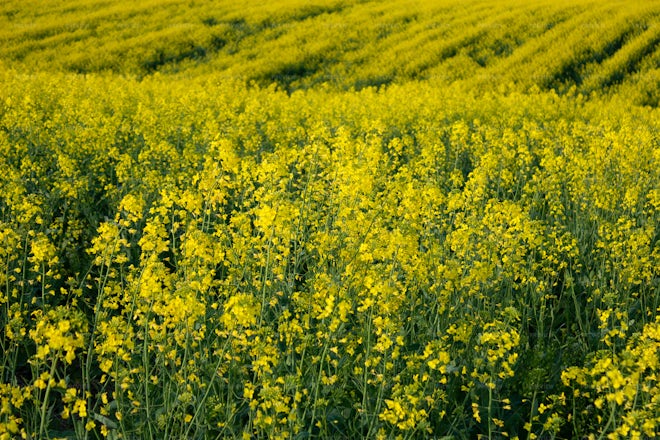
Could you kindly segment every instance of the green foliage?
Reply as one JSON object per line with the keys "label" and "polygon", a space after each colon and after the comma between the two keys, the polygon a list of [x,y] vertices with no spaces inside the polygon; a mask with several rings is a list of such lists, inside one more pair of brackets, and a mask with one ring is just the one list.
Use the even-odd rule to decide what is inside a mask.
{"label": "green foliage", "polygon": [[660,435],[659,365],[660,327],[660,120],[657,110],[656,4],[604,2],[356,2],[140,2],[73,2],[3,2],[1,10],[0,132],[0,438],[378,438],[629,438]]}

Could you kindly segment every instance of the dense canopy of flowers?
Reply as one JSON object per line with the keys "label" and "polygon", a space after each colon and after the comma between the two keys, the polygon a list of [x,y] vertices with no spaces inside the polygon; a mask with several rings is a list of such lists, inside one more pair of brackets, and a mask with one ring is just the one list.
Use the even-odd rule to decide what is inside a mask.
{"label": "dense canopy of flowers", "polygon": [[[360,78],[390,62],[373,60],[345,73],[353,88],[302,80],[266,85],[197,70],[132,76],[99,72],[80,75],[58,65],[46,72],[40,63],[0,68],[0,438],[379,438],[592,438],[649,438],[660,433],[660,113],[622,86],[584,96],[585,88],[528,83],[525,44],[493,67],[492,73],[522,66],[494,86],[478,76],[445,83],[403,79],[382,87],[357,87]],[[638,5],[624,13],[606,1],[592,15],[612,13],[615,28],[656,40],[657,27],[635,28],[654,14]],[[331,7],[318,13],[290,0],[288,10],[333,24]],[[534,68],[558,79],[553,53],[534,61]],[[468,9],[476,18],[500,8],[504,2],[473,2]],[[600,70],[583,82],[596,90],[612,78]],[[598,65],[616,72],[626,54],[619,51]],[[268,16],[268,7],[248,9],[246,27]],[[499,21],[516,20],[531,40],[538,29],[502,12]],[[390,77],[406,79],[410,60]],[[639,40],[631,40],[630,56],[643,52]],[[462,53],[441,71],[455,73]],[[411,51],[402,39],[395,55]],[[473,49],[486,51],[490,40],[485,39]],[[63,42],[62,64],[72,54]],[[489,34],[501,41],[499,26]],[[401,14],[408,2],[396,1]]]}

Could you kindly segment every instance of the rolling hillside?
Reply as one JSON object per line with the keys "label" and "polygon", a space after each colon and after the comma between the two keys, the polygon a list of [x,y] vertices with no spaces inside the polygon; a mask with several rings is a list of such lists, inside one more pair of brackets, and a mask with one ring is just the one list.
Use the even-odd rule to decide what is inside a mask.
{"label": "rolling hillside", "polygon": [[660,435],[660,1],[395,0],[391,1],[5,0],[0,7],[0,438],[217,439],[587,439],[652,438]]}
{"label": "rolling hillside", "polygon": [[582,1],[435,1],[280,1],[263,2],[197,1],[134,1],[69,1],[6,1],[0,7],[0,57],[7,66],[30,71],[109,72],[141,77],[159,72],[181,76],[208,76],[254,81],[261,85],[275,83],[290,91],[325,84],[347,90],[423,79],[442,84],[460,81],[482,90],[502,86],[525,90],[535,87],[565,91],[575,87],[584,94],[622,88],[639,104],[657,104],[657,91],[660,31],[657,26],[660,8],[658,2]]}

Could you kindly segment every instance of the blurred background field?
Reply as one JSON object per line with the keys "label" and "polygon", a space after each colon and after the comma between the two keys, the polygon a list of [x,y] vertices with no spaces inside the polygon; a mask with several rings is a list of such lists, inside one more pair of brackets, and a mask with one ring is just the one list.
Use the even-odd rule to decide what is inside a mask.
{"label": "blurred background field", "polygon": [[632,1],[308,1],[27,1],[3,1],[0,11],[0,436],[6,438],[489,438],[649,438],[660,434],[660,244],[660,53],[659,2]]}
{"label": "blurred background field", "polygon": [[656,105],[659,55],[658,6],[656,2],[580,1],[450,1],[343,1],[277,0],[268,2],[194,1],[63,0],[47,1],[5,1],[0,7],[0,55],[7,66],[30,71],[93,73],[105,72],[141,78],[160,71],[179,79],[210,77],[223,80],[231,78],[267,86],[273,83],[288,91],[325,85],[343,90],[418,80],[444,85],[458,81],[480,91],[514,88],[525,91],[536,86],[542,90],[577,90],[584,94],[610,92],[629,95],[637,105]]}

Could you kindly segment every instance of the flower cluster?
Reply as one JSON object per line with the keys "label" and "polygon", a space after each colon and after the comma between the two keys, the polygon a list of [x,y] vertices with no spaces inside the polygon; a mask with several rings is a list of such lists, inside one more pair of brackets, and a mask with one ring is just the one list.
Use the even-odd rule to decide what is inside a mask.
{"label": "flower cluster", "polygon": [[[459,8],[446,2],[248,1],[242,9],[203,1],[192,13],[180,1],[140,3],[118,0],[109,15],[128,14],[125,28],[106,27],[106,16],[78,12],[94,30],[51,22],[54,5],[46,5],[31,27],[12,29],[27,42],[18,48],[14,35],[1,34],[15,61],[0,72],[0,438],[379,438],[577,437],[646,438],[660,435],[660,391],[658,382],[660,271],[660,113],[636,104],[647,77],[657,59],[658,26],[647,26],[658,6],[632,2],[628,9],[608,0],[590,10],[585,4],[500,7],[513,1],[472,2]],[[118,43],[84,54],[73,52],[103,35],[118,36]],[[0,20],[22,20],[24,8],[0,6]],[[132,35],[147,13],[154,13],[147,35]],[[106,70],[120,59],[122,75],[70,72]],[[611,93],[579,94],[608,83]],[[603,16],[597,39],[589,28]],[[47,48],[61,42],[61,57]]]}

